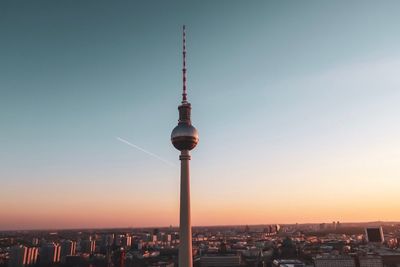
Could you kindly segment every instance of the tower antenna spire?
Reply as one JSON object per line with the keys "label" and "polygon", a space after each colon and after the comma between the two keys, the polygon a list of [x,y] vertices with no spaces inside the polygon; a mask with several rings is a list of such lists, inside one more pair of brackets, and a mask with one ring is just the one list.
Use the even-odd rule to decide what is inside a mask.
{"label": "tower antenna spire", "polygon": [[182,70],[183,78],[183,88],[182,99],[182,103],[186,103],[187,102],[187,98],[186,81],[186,36],[185,25],[183,25],[183,66]]}

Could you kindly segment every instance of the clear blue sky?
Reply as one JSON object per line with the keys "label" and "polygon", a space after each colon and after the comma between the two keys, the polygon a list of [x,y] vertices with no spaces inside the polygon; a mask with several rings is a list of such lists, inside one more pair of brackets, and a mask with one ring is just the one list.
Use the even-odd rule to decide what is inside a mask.
{"label": "clear blue sky", "polygon": [[178,153],[169,142],[170,132],[176,124],[181,85],[181,25],[187,24],[188,72],[188,90],[194,124],[200,132],[200,143],[192,155],[193,224],[231,224],[345,220],[400,220],[399,205],[392,195],[398,195],[400,172],[400,88],[400,34],[400,1],[391,1],[97,1],[0,1],[0,218],[0,229],[23,228],[159,225],[178,224],[179,170],[116,139],[120,137],[178,165]]}

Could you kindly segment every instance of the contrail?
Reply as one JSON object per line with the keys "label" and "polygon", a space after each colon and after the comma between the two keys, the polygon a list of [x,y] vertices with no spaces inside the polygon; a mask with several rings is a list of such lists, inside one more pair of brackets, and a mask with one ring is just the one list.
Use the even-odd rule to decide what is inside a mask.
{"label": "contrail", "polygon": [[122,138],[118,137],[116,137],[117,140],[124,143],[141,151],[163,162],[171,166],[176,167],[176,164],[173,163],[157,155],[142,148],[134,144],[133,144],[126,140]]}

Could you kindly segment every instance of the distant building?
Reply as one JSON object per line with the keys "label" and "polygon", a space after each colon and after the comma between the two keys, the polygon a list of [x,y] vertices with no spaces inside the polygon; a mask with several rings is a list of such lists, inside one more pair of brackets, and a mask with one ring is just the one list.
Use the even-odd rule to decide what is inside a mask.
{"label": "distant building", "polygon": [[115,236],[114,241],[114,245],[117,246],[121,246],[122,242],[122,236],[118,234],[118,235]]}
{"label": "distant building", "polygon": [[230,254],[223,254],[225,255],[219,254],[207,254],[201,257],[200,258],[200,266],[203,267],[228,267],[241,266],[241,257],[240,255]]}
{"label": "distant building", "polygon": [[96,244],[96,249],[97,249],[102,253],[107,253],[108,248],[114,244],[114,239],[115,241],[114,234],[104,234],[99,237],[98,247]]}
{"label": "distant building", "polygon": [[37,263],[39,252],[39,248],[37,247],[28,247],[28,253],[26,259],[26,264],[24,265],[33,265]]}
{"label": "distant building", "polygon": [[61,249],[60,256],[60,260],[64,262],[66,257],[68,256],[72,256],[76,254],[76,243],[75,241],[67,240],[63,240],[60,245]]}
{"label": "distant building", "polygon": [[131,236],[127,234],[128,235],[126,235],[121,238],[121,245],[124,247],[131,247],[132,242],[132,238]]}
{"label": "distant building", "polygon": [[41,266],[45,265],[49,265],[60,262],[60,255],[61,249],[60,245],[59,245],[55,243],[46,243],[48,244],[43,244],[40,249],[40,262]]}
{"label": "distant building", "polygon": [[290,259],[276,259],[278,260],[274,260],[272,264],[273,267],[304,267],[306,266],[305,263],[301,262],[300,260]]}
{"label": "distant building", "polygon": [[380,256],[370,255],[366,255],[368,256],[360,256],[359,259],[359,266],[362,267],[384,267],[382,257]]}
{"label": "distant building", "polygon": [[39,244],[39,238],[35,237],[32,239],[32,245],[36,246],[37,245]]}
{"label": "distant building", "polygon": [[382,259],[384,267],[391,267],[396,266],[396,267],[400,266],[400,252],[396,250],[384,249],[380,249],[376,251]]}
{"label": "distant building", "polygon": [[19,246],[15,246],[11,248],[10,252],[9,261],[9,267],[22,267],[31,265],[36,264],[38,256],[38,248],[36,247],[28,247],[20,245]]}
{"label": "distant building", "polygon": [[65,261],[65,266],[84,266],[84,260],[81,256],[75,255],[73,256],[66,256]]}
{"label": "distant building", "polygon": [[365,231],[366,238],[367,242],[374,243],[383,243],[384,241],[384,236],[382,227],[376,227],[372,228],[366,228]]}
{"label": "distant building", "polygon": [[20,267],[24,266],[24,263],[27,252],[27,247],[20,245],[22,246],[15,246],[11,248],[10,253],[9,263],[9,267]]}
{"label": "distant building", "polygon": [[324,255],[322,256],[318,256],[314,258],[314,263],[315,267],[357,267],[353,258],[349,256],[343,256]]}
{"label": "distant building", "polygon": [[166,242],[171,242],[172,240],[171,234],[166,234],[163,236],[163,240],[161,241]]}
{"label": "distant building", "polygon": [[85,240],[81,240],[80,243],[80,252],[89,254],[93,254],[95,252],[96,246],[96,241],[91,239]]}
{"label": "distant building", "polygon": [[274,225],[269,225],[264,228],[263,231],[266,235],[273,235],[277,234],[280,230],[280,225],[276,225],[278,224]]}

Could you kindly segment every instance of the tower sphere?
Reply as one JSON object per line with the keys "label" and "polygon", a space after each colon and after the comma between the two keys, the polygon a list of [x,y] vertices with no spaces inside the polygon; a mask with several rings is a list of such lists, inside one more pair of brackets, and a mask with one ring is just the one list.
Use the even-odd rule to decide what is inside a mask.
{"label": "tower sphere", "polygon": [[171,134],[171,141],[175,148],[181,151],[184,150],[191,150],[196,147],[197,144],[199,140],[199,137],[198,132],[196,128],[190,124],[184,123],[179,123],[173,130]]}

